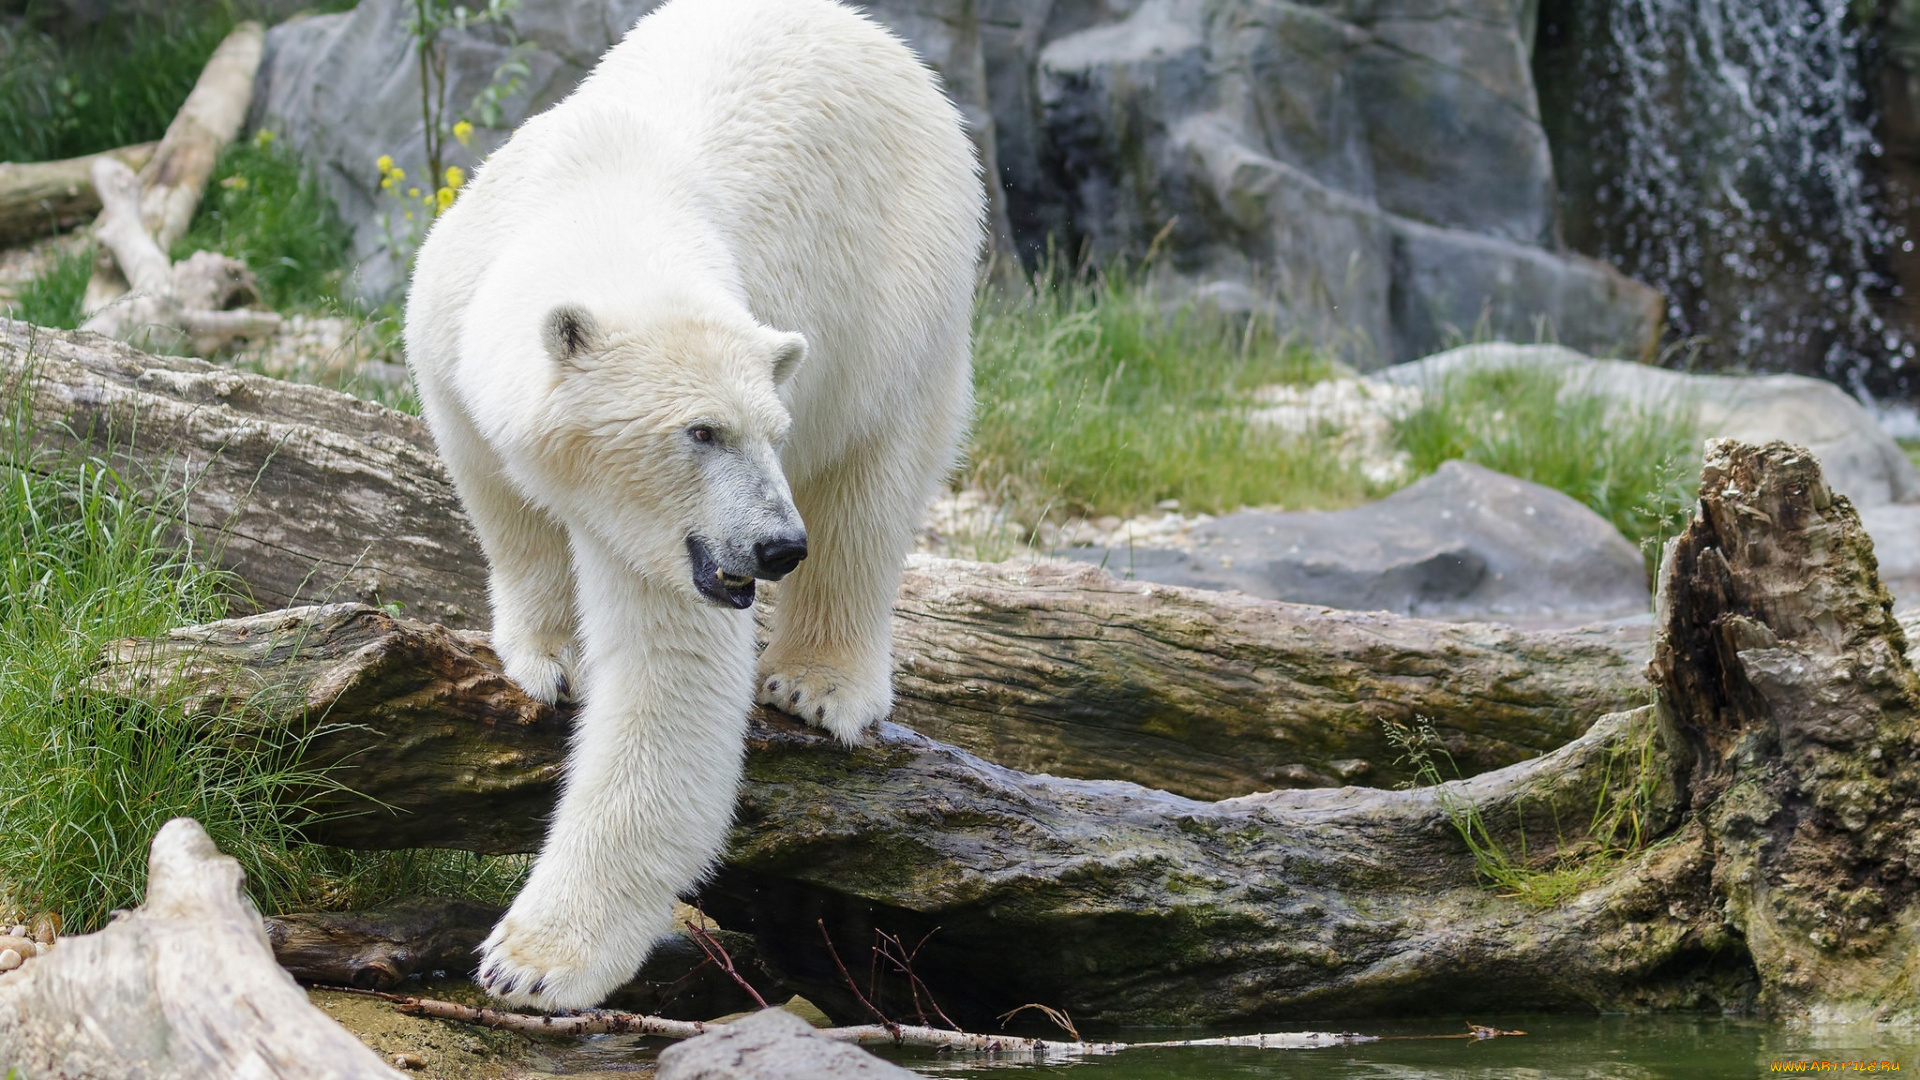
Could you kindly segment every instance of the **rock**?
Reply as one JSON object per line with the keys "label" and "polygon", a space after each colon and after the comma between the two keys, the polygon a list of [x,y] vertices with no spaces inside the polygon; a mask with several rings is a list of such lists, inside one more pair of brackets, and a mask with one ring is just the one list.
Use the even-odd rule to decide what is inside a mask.
{"label": "rock", "polygon": [[1893,503],[1920,503],[1920,475],[1899,445],[1880,428],[1866,409],[1832,383],[1796,375],[1746,376],[1692,375],[1634,363],[1594,359],[1562,346],[1493,343],[1463,347],[1381,371],[1376,377],[1393,383],[1431,388],[1462,371],[1519,364],[1565,371],[1567,391],[1599,394],[1627,406],[1644,409],[1695,406],[1703,438],[1723,437],[1758,443],[1776,439],[1809,448],[1820,460],[1831,487],[1865,510]]}
{"label": "rock", "polygon": [[10,971],[20,967],[24,961],[21,952],[9,948],[0,951],[0,971]]}
{"label": "rock", "polygon": [[[405,262],[389,251],[388,234],[404,238],[415,225],[402,218],[400,202],[382,193],[376,159],[389,154],[415,179],[425,176],[419,72],[406,22],[413,17],[413,0],[366,0],[349,12],[291,21],[270,30],[249,127],[270,129],[316,167],[354,235],[353,256],[361,262],[355,285],[366,297],[389,297],[404,281]],[[470,148],[448,141],[444,163],[471,169],[523,120],[562,99],[636,20],[663,0],[620,0],[588,6],[554,0],[529,0],[510,7],[498,24],[445,32],[447,125],[463,117],[476,124]],[[909,41],[941,78],[966,120],[989,176],[996,172],[992,120],[971,0],[879,0],[862,6]],[[493,83],[497,68],[513,54],[529,68],[517,92],[502,97],[499,127],[484,128],[465,106]],[[997,232],[1008,236],[997,186],[993,186]]]}
{"label": "rock", "polygon": [[1244,511],[1193,527],[1194,551],[1071,548],[1063,554],[1080,561],[1101,562],[1114,574],[1167,584],[1238,590],[1260,597],[1352,610],[1378,610],[1434,618],[1487,618],[1533,625],[1571,625],[1647,613],[1651,603],[1643,555],[1605,520],[1566,494],[1464,462],[1451,461],[1427,478],[1378,502],[1343,511],[1283,513]]}
{"label": "rock", "polygon": [[1170,262],[1195,282],[1259,279],[1270,283],[1295,327],[1365,368],[1418,356],[1483,328],[1501,336],[1534,336],[1549,324],[1560,341],[1641,356],[1655,344],[1663,309],[1659,295],[1597,262],[1556,252],[1551,167],[1516,22],[1504,0],[1467,3],[1436,13],[1421,3],[1388,1],[1336,11],[1273,0],[1148,0],[1119,23],[1094,25],[1044,46],[1035,76],[1043,131],[1074,229],[1100,254],[1140,254],[1157,238]]}
{"label": "rock", "polygon": [[[1558,341],[1638,357],[1653,347],[1663,311],[1658,295],[1601,264],[1558,250],[1553,174],[1521,34],[1510,0],[1366,0],[1325,7],[1279,0],[1147,0],[1113,4],[952,0],[872,0],[860,6],[901,35],[939,72],[983,156],[997,247],[1035,261],[1050,248],[1141,258],[1155,242],[1180,284],[1196,290],[1269,294],[1298,332],[1367,368],[1423,355],[1481,327],[1503,336],[1533,336],[1550,326]],[[386,253],[387,237],[414,229],[380,188],[374,160],[391,153],[415,179],[423,175],[417,62],[404,27],[412,6],[404,0],[365,0],[351,12],[292,21],[269,32],[251,125],[272,129],[318,168],[354,232],[361,293],[385,297],[398,287],[402,262]],[[530,73],[502,105],[501,128],[476,130],[471,148],[448,145],[449,163],[470,167],[522,119],[561,98],[629,24],[660,0],[618,0],[603,6],[524,0],[494,26],[447,34],[447,99],[454,114],[490,83],[517,36]]]}
{"label": "rock", "polygon": [[21,934],[0,937],[0,950],[12,951],[24,959],[32,958],[38,955],[39,949],[37,943],[25,935]]}
{"label": "rock", "polygon": [[699,1037],[668,1048],[660,1053],[658,1080],[909,1080],[919,1075],[882,1060],[854,1046],[818,1034],[810,1024],[782,1008],[768,1008]]}
{"label": "rock", "polygon": [[1920,504],[1889,504],[1861,510],[1861,523],[1873,541],[1881,578],[1897,601],[1905,605],[1920,602]]}

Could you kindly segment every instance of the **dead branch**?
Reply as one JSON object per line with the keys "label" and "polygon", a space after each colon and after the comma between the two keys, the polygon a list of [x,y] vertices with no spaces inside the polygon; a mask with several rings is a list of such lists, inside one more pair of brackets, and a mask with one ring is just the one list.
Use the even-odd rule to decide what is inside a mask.
{"label": "dead branch", "polygon": [[59,161],[18,163],[0,162],[0,249],[76,226],[96,215],[102,207],[92,179],[92,165],[101,157],[113,157],[138,171],[153,157],[158,143],[146,143]]}

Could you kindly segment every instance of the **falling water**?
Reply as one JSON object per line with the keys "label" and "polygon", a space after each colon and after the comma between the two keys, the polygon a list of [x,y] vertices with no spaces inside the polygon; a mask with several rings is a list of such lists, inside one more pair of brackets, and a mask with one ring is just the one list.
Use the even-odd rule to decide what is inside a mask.
{"label": "falling water", "polygon": [[1906,243],[1869,169],[1879,155],[1860,75],[1862,40],[1843,0],[1573,0],[1565,17],[1580,22],[1582,91],[1565,94],[1590,145],[1590,211],[1589,244],[1629,273],[1659,288],[1667,298],[1670,328],[1715,366],[1820,371],[1860,391],[1903,384],[1916,347],[1875,309],[1897,290],[1883,269],[1891,248]]}

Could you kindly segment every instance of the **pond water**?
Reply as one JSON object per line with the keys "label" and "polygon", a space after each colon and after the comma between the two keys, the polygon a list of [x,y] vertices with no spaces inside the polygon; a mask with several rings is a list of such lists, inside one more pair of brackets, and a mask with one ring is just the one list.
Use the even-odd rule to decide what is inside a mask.
{"label": "pond water", "polygon": [[[1527,1031],[1527,1035],[1482,1041],[1430,1038],[1464,1031],[1464,1021],[1440,1019],[1277,1025],[1274,1029],[1354,1030],[1389,1037],[1380,1042],[1324,1050],[1280,1051],[1243,1048],[1198,1048],[1128,1051],[1108,1057],[1048,1062],[939,1056],[924,1052],[891,1051],[883,1055],[926,1076],[1003,1079],[1063,1077],[1073,1080],[1430,1080],[1741,1080],[1776,1073],[1775,1063],[1828,1062],[1821,1075],[1865,1075],[1868,1071],[1834,1063],[1883,1062],[1882,1072],[1910,1073],[1920,1069],[1920,1031],[1841,1027],[1790,1029],[1747,1020],[1692,1016],[1500,1016],[1474,1016],[1472,1021]],[[611,1037],[589,1041],[571,1061],[584,1069],[616,1071],[652,1061],[660,1046],[658,1041]],[[1159,1041],[1210,1034],[1156,1029],[1106,1034],[1135,1041]]]}

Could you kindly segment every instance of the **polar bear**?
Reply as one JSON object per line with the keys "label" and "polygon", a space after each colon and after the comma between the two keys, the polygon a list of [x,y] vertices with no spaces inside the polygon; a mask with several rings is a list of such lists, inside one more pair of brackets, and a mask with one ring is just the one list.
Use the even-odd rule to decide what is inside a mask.
{"label": "polar bear", "polygon": [[[571,96],[518,129],[435,224],[418,254],[405,323],[407,353],[424,412],[489,559],[494,644],[510,676],[543,701],[574,694],[581,703],[558,806],[527,884],[483,946],[479,982],[506,1002],[552,1008],[590,1007],[631,976],[670,923],[671,901],[705,874],[724,844],[741,771],[746,714],[757,698],[853,742],[890,711],[890,614],[906,551],[925,505],[951,463],[970,408],[969,327],[985,211],[979,168],[959,115],[905,44],[861,14],[829,0],[672,0],[640,20]],[[755,581],[782,579],[768,648],[755,664]]]}

